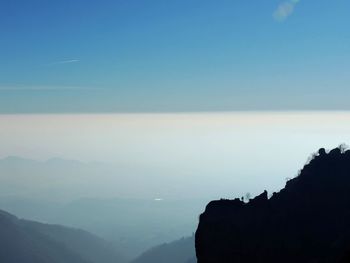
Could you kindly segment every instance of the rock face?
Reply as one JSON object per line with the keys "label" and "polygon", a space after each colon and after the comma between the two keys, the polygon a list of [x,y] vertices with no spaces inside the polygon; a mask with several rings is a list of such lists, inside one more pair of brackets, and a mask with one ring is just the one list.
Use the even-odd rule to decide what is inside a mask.
{"label": "rock face", "polygon": [[200,220],[196,234],[196,252],[198,263],[222,263],[241,262],[282,263],[296,262],[300,263],[333,262],[350,262],[350,151],[343,151],[339,147],[327,153],[322,148],[314,157],[301,171],[298,177],[288,181],[284,189],[275,194],[269,199],[266,191],[248,202],[244,203],[238,199],[213,201],[208,204],[204,213],[200,215]]}

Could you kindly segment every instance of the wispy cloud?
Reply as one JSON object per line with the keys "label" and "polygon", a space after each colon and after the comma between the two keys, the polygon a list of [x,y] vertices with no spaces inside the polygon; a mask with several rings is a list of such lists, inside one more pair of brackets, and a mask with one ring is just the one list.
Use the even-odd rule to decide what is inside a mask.
{"label": "wispy cloud", "polygon": [[97,88],[90,87],[86,87],[68,86],[0,86],[0,91],[55,91],[74,90],[93,90]]}
{"label": "wispy cloud", "polygon": [[281,22],[286,20],[289,16],[293,14],[294,11],[296,6],[300,1],[301,0],[290,0],[280,4],[275,11],[274,10],[273,16],[275,20]]}
{"label": "wispy cloud", "polygon": [[49,65],[54,65],[67,64],[76,63],[81,61],[78,59],[65,59],[67,60],[62,60],[53,62],[48,64]]}

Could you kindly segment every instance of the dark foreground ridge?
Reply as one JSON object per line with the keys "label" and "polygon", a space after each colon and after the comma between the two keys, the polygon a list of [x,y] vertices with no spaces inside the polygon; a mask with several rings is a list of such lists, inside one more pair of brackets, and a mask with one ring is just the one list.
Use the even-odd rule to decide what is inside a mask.
{"label": "dark foreground ridge", "polygon": [[287,182],[285,188],[278,193],[274,193],[269,200],[267,191],[246,203],[238,199],[213,201],[208,204],[204,213],[200,215],[200,220],[196,235],[196,251],[198,263],[252,262],[257,263],[277,263],[302,262],[313,263],[324,262],[341,263],[350,262],[350,151],[345,151],[340,147],[328,152],[321,148],[318,153],[301,171],[297,177]]}

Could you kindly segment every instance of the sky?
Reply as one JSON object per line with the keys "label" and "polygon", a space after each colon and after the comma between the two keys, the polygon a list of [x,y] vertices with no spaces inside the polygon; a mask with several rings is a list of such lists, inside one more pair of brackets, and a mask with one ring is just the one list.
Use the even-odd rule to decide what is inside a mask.
{"label": "sky", "polygon": [[[41,161],[56,158],[81,161],[85,163],[101,163],[102,167],[116,165],[113,173],[100,172],[95,178],[95,183],[90,183],[89,188],[103,185],[102,190],[89,191],[89,195],[105,197],[106,195],[149,198],[202,198],[209,200],[223,197],[230,198],[240,196],[248,192],[256,195],[266,189],[270,192],[280,190],[284,185],[287,178],[293,178],[307,161],[309,156],[320,148],[332,149],[342,143],[350,143],[350,112],[311,112],[253,112],[197,113],[87,114],[18,114],[0,115],[0,160],[9,156],[17,156]],[[40,181],[40,177],[36,177],[31,183]],[[134,187],[123,186],[129,183]],[[67,181],[58,176],[63,183]]]}
{"label": "sky", "polygon": [[[331,148],[350,141],[349,132],[350,88],[350,30],[349,1],[262,0],[178,0],[174,1],[154,0],[73,0],[48,1],[36,0],[0,0],[0,159],[12,155],[42,160],[54,157],[84,161],[99,161],[129,166],[137,170],[127,172],[131,177],[138,174],[145,180],[151,176],[170,178],[193,178],[192,182],[202,181],[208,184],[198,184],[198,191],[204,193],[216,182],[213,192],[222,194],[249,189],[256,194],[266,185],[276,189],[283,185],[286,177],[293,177],[309,155],[321,147]],[[195,191],[191,184],[188,193]]]}
{"label": "sky", "polygon": [[47,1],[31,0],[0,0],[0,113],[81,113],[162,112],[199,112],[249,110],[255,111],[268,110],[349,110],[350,56],[350,17],[348,13],[350,2],[346,0],[331,1],[289,0],[222,0],[218,1],[206,0],[147,1],[143,0],[74,0]]}

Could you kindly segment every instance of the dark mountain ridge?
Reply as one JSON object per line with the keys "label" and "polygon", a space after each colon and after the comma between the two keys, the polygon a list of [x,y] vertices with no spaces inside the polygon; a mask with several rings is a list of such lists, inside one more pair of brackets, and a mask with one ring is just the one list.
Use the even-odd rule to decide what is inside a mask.
{"label": "dark mountain ridge", "polygon": [[180,239],[169,243],[165,243],[161,245],[152,248],[143,253],[137,258],[130,263],[165,263],[163,262],[172,263],[186,263],[195,262],[194,238],[194,234],[193,236]]}
{"label": "dark mountain ridge", "polygon": [[204,213],[200,215],[200,220],[196,234],[196,252],[198,263],[253,262],[269,263],[310,262],[350,262],[350,152],[340,147],[327,152],[321,148],[304,167],[296,178],[289,180],[284,188],[278,193],[274,193],[269,200],[267,191],[246,203],[238,199],[213,201],[208,204]]}
{"label": "dark mountain ridge", "polygon": [[4,211],[0,210],[0,262],[13,263],[106,263],[120,263],[125,262],[118,252],[107,242],[94,235],[82,230],[65,227],[57,225],[42,224],[37,222],[20,219]]}

